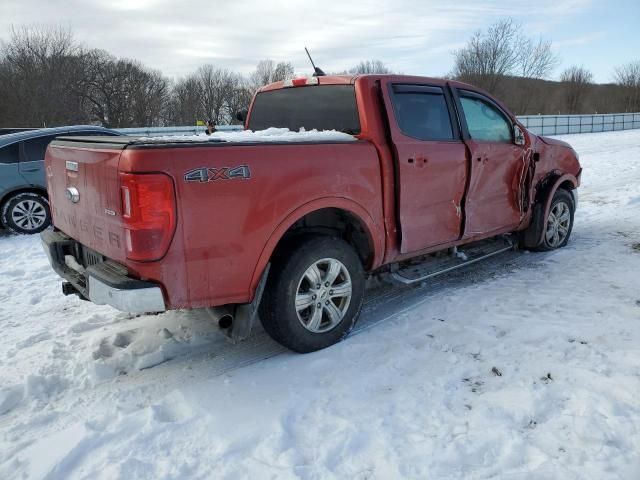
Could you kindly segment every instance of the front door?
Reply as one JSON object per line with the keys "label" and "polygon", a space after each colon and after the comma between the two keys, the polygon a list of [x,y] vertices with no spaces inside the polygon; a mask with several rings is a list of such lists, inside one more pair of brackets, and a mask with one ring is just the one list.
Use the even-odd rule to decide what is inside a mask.
{"label": "front door", "polygon": [[466,124],[468,135],[466,142],[469,149],[471,161],[471,177],[465,203],[465,226],[464,237],[488,236],[492,233],[514,229],[520,224],[523,214],[519,195],[527,165],[526,155],[523,147],[514,143],[512,123],[506,113],[488,98],[475,92],[458,89],[463,124]]}
{"label": "front door", "polygon": [[396,157],[398,178],[399,221],[401,229],[401,253],[413,252],[459,239],[461,235],[461,202],[464,196],[467,173],[465,146],[460,137],[456,122],[451,122],[454,117],[453,103],[448,91],[440,86],[416,84],[394,84],[382,81],[385,102],[390,118],[390,128]]}

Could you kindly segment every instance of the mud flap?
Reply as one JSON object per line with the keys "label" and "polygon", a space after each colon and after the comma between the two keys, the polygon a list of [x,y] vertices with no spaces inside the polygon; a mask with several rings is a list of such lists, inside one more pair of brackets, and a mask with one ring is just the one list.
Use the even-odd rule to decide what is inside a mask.
{"label": "mud flap", "polygon": [[231,327],[225,330],[226,335],[235,343],[247,339],[250,335],[257,316],[258,310],[270,269],[271,265],[269,262],[258,284],[253,301],[247,304],[241,304],[236,307],[234,319]]}
{"label": "mud flap", "polygon": [[544,213],[544,206],[543,202],[536,202],[534,205],[532,215],[532,220],[528,228],[521,233],[521,242],[523,247],[528,248],[535,248],[539,246],[542,240],[543,229],[545,224]]}

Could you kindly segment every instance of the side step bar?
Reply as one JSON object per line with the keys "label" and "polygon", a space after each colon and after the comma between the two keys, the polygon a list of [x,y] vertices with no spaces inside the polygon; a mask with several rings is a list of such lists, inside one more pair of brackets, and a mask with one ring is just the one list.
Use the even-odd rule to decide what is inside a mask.
{"label": "side step bar", "polygon": [[391,277],[398,282],[405,284],[410,284],[417,283],[477,262],[514,248],[514,243],[512,239],[508,237],[498,237],[493,239],[477,242],[464,247],[464,250],[458,250],[454,248],[449,255],[423,257],[420,261],[413,260],[397,265],[397,267],[391,271]]}

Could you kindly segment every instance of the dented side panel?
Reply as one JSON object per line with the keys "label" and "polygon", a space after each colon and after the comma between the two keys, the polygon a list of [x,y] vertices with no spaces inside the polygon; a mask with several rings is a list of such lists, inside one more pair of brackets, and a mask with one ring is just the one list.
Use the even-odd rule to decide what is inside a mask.
{"label": "dented side panel", "polygon": [[471,158],[471,179],[465,205],[465,212],[466,216],[464,238],[511,228],[515,229],[519,225],[525,214],[522,199],[522,193],[525,186],[523,179],[526,175],[529,164],[530,155],[524,147],[512,144],[467,140]]}

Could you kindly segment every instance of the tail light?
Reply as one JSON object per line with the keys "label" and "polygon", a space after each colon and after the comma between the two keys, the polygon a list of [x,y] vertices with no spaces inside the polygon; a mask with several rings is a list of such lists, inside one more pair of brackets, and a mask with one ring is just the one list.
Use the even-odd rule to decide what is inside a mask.
{"label": "tail light", "polygon": [[176,213],[174,189],[172,179],[164,174],[142,174],[120,173],[123,217],[125,232],[125,241],[128,259],[138,261],[150,261],[157,260],[164,256],[172,240],[176,224]]}

